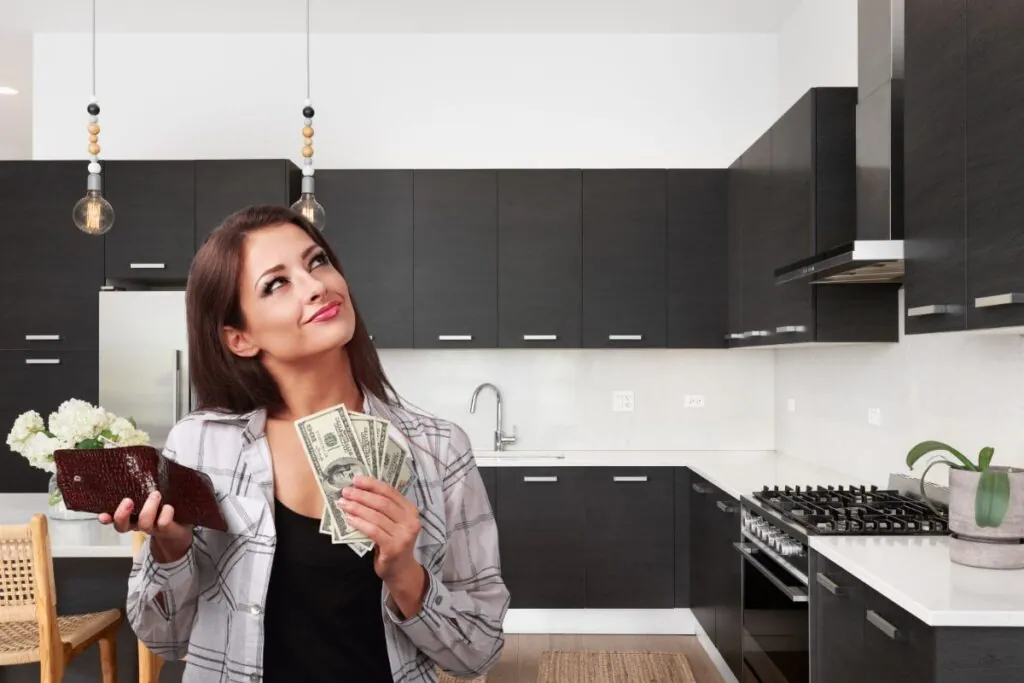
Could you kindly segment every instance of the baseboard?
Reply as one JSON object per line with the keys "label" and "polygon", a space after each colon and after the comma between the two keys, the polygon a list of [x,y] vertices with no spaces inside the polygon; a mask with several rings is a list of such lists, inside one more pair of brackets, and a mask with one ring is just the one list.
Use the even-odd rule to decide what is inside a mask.
{"label": "baseboard", "polygon": [[504,623],[504,631],[510,634],[595,634],[618,635],[696,635],[697,624],[690,609],[508,609]]}
{"label": "baseboard", "polygon": [[739,683],[738,679],[733,673],[724,659],[700,624],[694,619],[694,624],[698,641],[709,657],[722,678],[724,683]]}

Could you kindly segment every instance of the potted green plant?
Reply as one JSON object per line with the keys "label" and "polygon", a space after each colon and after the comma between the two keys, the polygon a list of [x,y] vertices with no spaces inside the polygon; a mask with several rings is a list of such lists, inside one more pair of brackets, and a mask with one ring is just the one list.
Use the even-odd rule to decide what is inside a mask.
{"label": "potted green plant", "polygon": [[929,499],[925,487],[925,479],[930,469],[938,465],[949,465],[949,499],[950,559],[958,564],[995,569],[1024,569],[1024,469],[991,465],[995,449],[987,446],[980,450],[976,462],[946,443],[932,440],[917,443],[906,456],[907,467],[911,469],[928,454],[941,453],[926,466],[919,481],[922,499],[935,510],[934,502]]}

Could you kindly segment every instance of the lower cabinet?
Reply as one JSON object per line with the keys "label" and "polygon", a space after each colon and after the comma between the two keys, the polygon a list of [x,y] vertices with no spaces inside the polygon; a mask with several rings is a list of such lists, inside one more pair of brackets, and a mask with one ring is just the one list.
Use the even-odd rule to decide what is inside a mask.
{"label": "lower cabinet", "polygon": [[912,615],[824,557],[812,551],[810,557],[810,640],[812,681],[832,683],[901,683],[908,680],[917,683],[999,683],[1024,680],[1024,629],[988,627],[932,627]]}

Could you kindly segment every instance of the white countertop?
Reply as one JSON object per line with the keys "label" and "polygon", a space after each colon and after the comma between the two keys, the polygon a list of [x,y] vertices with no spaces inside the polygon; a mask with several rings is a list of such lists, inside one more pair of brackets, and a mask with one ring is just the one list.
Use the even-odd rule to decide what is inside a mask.
{"label": "white countertop", "polygon": [[[118,534],[113,528],[99,524],[95,519],[87,520],[62,520],[48,519],[48,527],[51,540],[51,550],[53,558],[132,558],[132,534]],[[33,514],[47,512],[47,493],[0,493],[0,524],[26,524]]]}
{"label": "white countertop", "polygon": [[948,559],[948,537],[845,537],[811,536],[810,546],[894,603],[927,624],[934,626],[953,626],[1024,627],[1024,570],[989,570],[957,565]]}

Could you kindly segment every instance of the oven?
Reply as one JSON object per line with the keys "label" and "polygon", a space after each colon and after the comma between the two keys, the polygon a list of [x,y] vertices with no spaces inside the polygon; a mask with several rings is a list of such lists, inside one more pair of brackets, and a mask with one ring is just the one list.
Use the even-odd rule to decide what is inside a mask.
{"label": "oven", "polygon": [[809,615],[806,537],[768,511],[745,498],[741,502],[741,541],[733,545],[741,557],[742,595],[741,599],[743,683],[808,683],[810,678]]}

